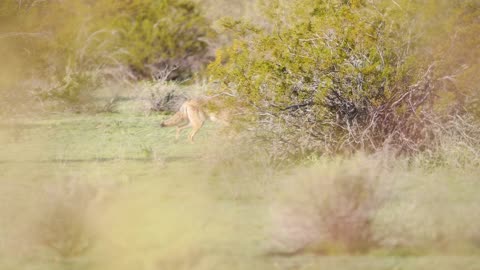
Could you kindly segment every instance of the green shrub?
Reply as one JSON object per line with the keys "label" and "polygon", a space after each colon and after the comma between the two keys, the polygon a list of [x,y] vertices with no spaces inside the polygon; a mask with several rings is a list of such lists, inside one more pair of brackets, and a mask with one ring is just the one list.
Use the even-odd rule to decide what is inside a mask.
{"label": "green shrub", "polygon": [[[139,72],[149,76],[151,71],[147,66],[163,62],[172,65],[184,65],[183,60],[188,57],[202,57],[206,52],[207,44],[200,39],[208,37],[209,31],[209,26],[207,21],[203,16],[195,3],[190,0],[138,0],[125,2],[109,0],[97,1],[93,8],[96,12],[96,16],[99,20],[99,24],[105,26],[113,32],[118,39],[117,48],[125,50],[124,58],[126,62]],[[191,72],[191,67],[182,66],[184,71]]]}
{"label": "green shrub", "polygon": [[[461,96],[470,90],[463,86],[468,82],[463,67],[468,66],[468,73],[479,68],[474,58],[479,52],[464,53],[465,48],[473,49],[473,40],[478,41],[478,35],[466,43],[462,37],[449,43],[444,42],[455,33],[478,33],[476,19],[480,10],[474,1],[461,2],[429,1],[413,4],[408,1],[326,1],[298,0],[289,2],[277,1],[265,1],[265,13],[270,22],[265,26],[254,25],[241,21],[224,20],[225,28],[237,35],[233,44],[218,52],[216,60],[208,67],[212,78],[221,82],[222,86],[216,92],[227,93],[227,103],[250,111],[244,116],[247,123],[256,122],[256,136],[270,144],[272,154],[279,158],[327,153],[350,152],[358,150],[374,151],[391,144],[402,152],[416,152],[428,147],[433,135],[430,131],[431,124],[444,121],[443,117],[463,107]],[[448,82],[451,78],[459,81],[453,85]],[[476,88],[475,84],[468,83],[469,88]]]}

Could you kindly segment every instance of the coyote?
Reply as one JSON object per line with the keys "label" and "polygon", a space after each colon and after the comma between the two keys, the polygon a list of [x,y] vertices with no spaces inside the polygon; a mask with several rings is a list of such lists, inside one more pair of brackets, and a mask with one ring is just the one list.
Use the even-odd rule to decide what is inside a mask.
{"label": "coyote", "polygon": [[225,125],[230,125],[226,119],[226,114],[222,113],[216,113],[208,111],[205,106],[208,100],[204,99],[194,99],[186,101],[182,104],[178,112],[168,119],[161,123],[161,127],[165,127],[176,126],[176,135],[175,140],[178,141],[180,135],[180,131],[191,126],[192,130],[189,136],[189,140],[192,144],[194,141],[194,137],[202,127],[204,123],[207,119],[211,120],[215,122],[219,122]]}

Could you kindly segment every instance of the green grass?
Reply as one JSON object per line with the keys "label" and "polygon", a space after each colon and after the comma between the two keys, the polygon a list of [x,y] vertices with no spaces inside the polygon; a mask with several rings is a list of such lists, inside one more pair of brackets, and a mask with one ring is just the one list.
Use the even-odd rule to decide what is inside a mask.
{"label": "green grass", "polygon": [[[417,254],[374,250],[370,254],[350,256],[343,254],[324,255],[318,256],[308,252],[295,255],[268,256],[272,244],[271,219],[272,206],[283,189],[296,190],[290,186],[303,176],[278,176],[291,173],[277,172],[269,176],[259,169],[232,165],[222,168],[216,160],[221,141],[216,139],[217,129],[211,122],[199,134],[195,145],[187,143],[186,132],[178,143],[174,143],[175,129],[159,129],[159,123],[165,116],[137,116],[129,114],[73,115],[65,114],[33,119],[20,119],[2,122],[0,130],[0,236],[0,269],[70,270],[177,269],[480,269],[479,250],[455,253],[444,256],[439,252]],[[465,204],[478,202],[473,199],[480,186],[476,183],[456,185],[452,176],[447,188],[461,194],[451,200],[464,196]],[[431,192],[434,175],[413,191],[407,187],[402,192],[412,197]],[[73,242],[78,254],[60,255],[58,245]],[[401,213],[401,204],[395,204],[388,209]],[[443,198],[433,196],[434,202]],[[398,179],[409,177],[402,174]],[[284,177],[286,181],[275,181]]]}

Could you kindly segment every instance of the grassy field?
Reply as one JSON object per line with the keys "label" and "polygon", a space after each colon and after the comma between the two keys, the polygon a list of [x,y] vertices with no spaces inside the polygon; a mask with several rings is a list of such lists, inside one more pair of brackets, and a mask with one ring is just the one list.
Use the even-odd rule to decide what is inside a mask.
{"label": "grassy field", "polygon": [[[377,250],[361,255],[348,255],[341,253],[320,256],[310,252],[273,254],[277,235],[272,235],[272,214],[283,191],[296,191],[295,183],[302,183],[305,173],[298,175],[291,171],[276,172],[266,169],[253,169],[247,166],[222,166],[217,155],[231,156],[233,153],[222,153],[222,140],[217,138],[217,128],[211,122],[200,132],[195,145],[188,144],[185,133],[179,143],[174,143],[174,129],[160,129],[159,124],[165,116],[149,116],[121,113],[117,114],[82,115],[62,114],[43,117],[2,121],[0,131],[0,269],[70,270],[175,269],[463,269],[480,269],[480,254],[474,245],[452,251],[440,249],[433,252],[389,252]],[[433,209],[449,211],[431,217],[445,217],[432,223],[456,218],[455,226],[474,231],[479,222],[476,194],[480,186],[474,172],[468,172],[466,176],[450,177],[447,172],[432,173],[415,191],[409,186],[403,189],[413,198],[423,198],[421,194],[430,194],[434,182],[451,183],[443,195],[428,197],[431,201],[426,205],[439,204],[447,197],[450,206]],[[405,200],[401,199],[388,207],[386,215],[401,212],[409,222],[409,210],[401,207]],[[429,221],[429,207],[415,213],[424,214]],[[415,178],[415,171],[397,178]],[[471,225],[459,223],[471,221]],[[445,181],[438,175],[447,176]]]}

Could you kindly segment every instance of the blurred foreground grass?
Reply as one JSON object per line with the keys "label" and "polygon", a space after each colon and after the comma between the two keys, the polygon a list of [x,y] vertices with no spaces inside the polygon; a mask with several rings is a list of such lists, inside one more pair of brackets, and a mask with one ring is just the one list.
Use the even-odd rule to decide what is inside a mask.
{"label": "blurred foreground grass", "polygon": [[[308,197],[318,186],[311,186],[311,179],[325,179],[343,170],[326,161],[317,161],[321,168],[268,172],[267,168],[219,166],[214,159],[223,154],[214,150],[220,148],[223,140],[217,139],[215,126],[210,123],[200,133],[194,146],[186,143],[186,134],[178,143],[174,143],[174,129],[160,129],[159,124],[164,116],[139,116],[123,114],[76,115],[62,114],[54,116],[3,121],[0,130],[0,269],[36,269],[40,270],[71,269],[91,270],[156,269],[480,269],[479,239],[452,248],[448,233],[453,232],[480,230],[478,193],[480,185],[476,177],[478,170],[462,173],[445,169],[430,173],[398,170],[386,172],[395,184],[389,194],[394,200],[378,211],[380,223],[389,226],[386,231],[378,230],[398,242],[424,238],[431,232],[433,239],[442,235],[431,228],[443,223],[443,237],[437,242],[446,246],[426,252],[375,249],[363,255],[348,255],[333,252],[318,256],[311,252],[282,252],[297,244],[296,233],[309,234],[308,228],[302,227],[306,220],[310,225],[315,198]],[[294,211],[294,215],[282,215],[285,205]],[[366,173],[360,168],[353,168],[355,176]],[[323,185],[319,194],[328,194],[329,188]],[[230,152],[222,155],[236,156]]]}

